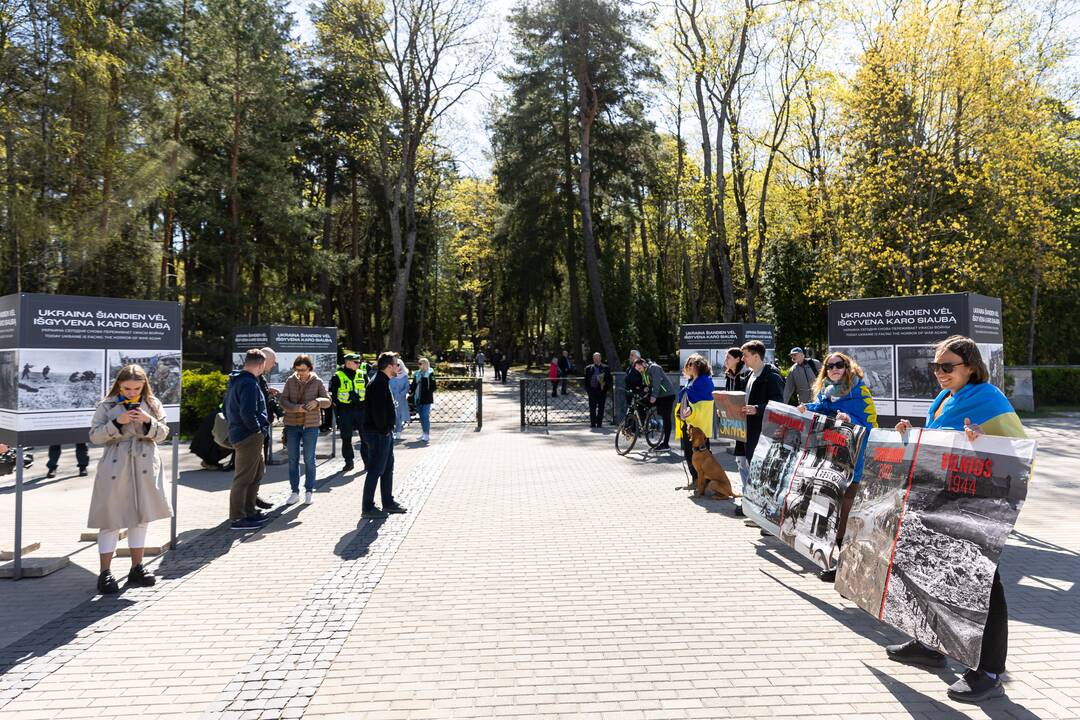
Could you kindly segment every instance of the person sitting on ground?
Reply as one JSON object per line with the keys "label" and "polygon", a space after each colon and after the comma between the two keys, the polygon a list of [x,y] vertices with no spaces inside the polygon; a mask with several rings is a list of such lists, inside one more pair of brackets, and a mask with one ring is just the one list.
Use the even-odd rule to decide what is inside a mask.
{"label": "person sitting on ground", "polygon": [[139,365],[130,364],[120,369],[108,394],[96,407],[89,433],[89,442],[104,446],[95,474],[87,527],[97,529],[100,571],[96,587],[99,593],[110,594],[120,591],[118,584],[111,572],[111,562],[122,529],[126,528],[132,565],[128,575],[128,585],[153,586],[157,579],[142,566],[148,523],[173,516],[165,494],[162,464],[157,445],[165,440],[169,433],[165,411],[153,392],[146,373]]}
{"label": "person sitting on ground", "polygon": [[[976,445],[980,436],[987,435],[1020,438],[1027,437],[1024,428],[1006,396],[989,381],[989,373],[975,340],[955,334],[936,345],[934,361],[929,365],[941,390],[929,408],[925,428],[964,431],[969,441]],[[957,702],[976,703],[1003,695],[1004,691],[1000,676],[1005,672],[1008,646],[1008,614],[1005,595],[999,572],[995,571],[990,594],[987,618],[983,633],[979,667],[967,670],[948,690],[948,697]],[[943,654],[913,639],[905,643],[886,647],[888,659],[906,664],[937,668],[945,667],[946,660]],[[901,419],[894,428],[901,433],[907,433],[912,427],[908,419]]]}
{"label": "person sitting on ground", "polygon": [[[201,469],[205,470],[232,471],[231,459],[233,452],[231,448],[226,448],[215,442],[213,432],[214,425],[218,411],[215,410],[204,417],[191,440],[189,451],[201,459]],[[229,464],[222,466],[222,461],[229,457]]]}
{"label": "person sitting on ground", "polygon": [[[813,387],[813,393],[818,398],[815,402],[798,405],[799,412],[809,411],[825,415],[866,428],[851,481],[843,494],[837,522],[836,547],[841,547],[846,531],[849,514],[859,487],[863,470],[864,456],[863,452],[869,439],[869,430],[878,427],[875,404],[869,387],[864,381],[865,373],[854,359],[843,353],[833,352],[828,355]],[[819,577],[826,582],[834,582],[837,570],[833,568],[820,573]]]}
{"label": "person sitting on ground", "polygon": [[679,399],[678,422],[676,428],[676,434],[681,443],[681,448],[693,482],[696,483],[697,473],[693,466],[692,457],[694,450],[691,444],[688,426],[694,426],[701,430],[706,438],[705,449],[709,448],[712,434],[715,411],[712,393],[715,388],[712,378],[712,370],[707,360],[700,354],[694,353],[687,358],[683,368],[683,374],[688,380],[687,385],[681,388],[678,395]]}
{"label": "person sitting on ground", "polygon": [[286,501],[287,506],[299,502],[299,465],[302,443],[305,471],[305,504],[312,504],[315,489],[316,473],[316,448],[320,430],[322,409],[329,408],[331,402],[323,381],[314,371],[312,357],[302,353],[293,360],[293,373],[287,379],[278,398],[285,411],[284,422],[289,468],[289,480],[291,492]]}

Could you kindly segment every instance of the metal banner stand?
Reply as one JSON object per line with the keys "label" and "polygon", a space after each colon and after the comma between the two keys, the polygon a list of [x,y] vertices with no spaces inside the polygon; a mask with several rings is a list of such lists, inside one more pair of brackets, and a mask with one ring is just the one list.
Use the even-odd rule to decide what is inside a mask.
{"label": "metal banner stand", "polygon": [[178,433],[174,433],[172,441],[172,481],[171,496],[172,510],[170,540],[170,549],[175,549],[177,538],[177,512],[179,463],[179,437]]}
{"label": "metal banner stand", "polygon": [[17,581],[22,577],[22,512],[23,490],[23,473],[24,449],[19,445],[16,450],[16,469],[15,526],[14,541],[13,572],[12,579]]}
{"label": "metal banner stand", "polygon": [[337,441],[336,410],[332,407],[330,412],[331,418],[331,449],[330,458],[336,458],[337,446]]}

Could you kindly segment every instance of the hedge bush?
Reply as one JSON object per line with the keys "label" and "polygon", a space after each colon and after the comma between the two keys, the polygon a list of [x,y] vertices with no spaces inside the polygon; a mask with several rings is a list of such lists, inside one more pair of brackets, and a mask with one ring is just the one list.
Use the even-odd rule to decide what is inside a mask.
{"label": "hedge bush", "polygon": [[1033,367],[1032,376],[1036,407],[1049,406],[1080,405],[1080,368],[1072,367]]}
{"label": "hedge bush", "polygon": [[197,370],[184,370],[182,376],[181,417],[181,432],[189,436],[194,433],[205,416],[216,409],[223,399],[229,377],[220,371],[201,372]]}

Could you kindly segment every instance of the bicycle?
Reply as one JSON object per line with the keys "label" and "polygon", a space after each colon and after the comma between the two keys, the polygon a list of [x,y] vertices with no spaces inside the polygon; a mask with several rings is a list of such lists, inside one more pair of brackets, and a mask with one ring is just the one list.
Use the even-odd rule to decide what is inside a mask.
{"label": "bicycle", "polygon": [[639,436],[644,435],[646,442],[650,448],[656,448],[663,441],[663,421],[652,404],[648,403],[646,398],[640,397],[631,401],[624,419],[619,426],[615,435],[616,450],[621,456],[629,453],[636,443]]}

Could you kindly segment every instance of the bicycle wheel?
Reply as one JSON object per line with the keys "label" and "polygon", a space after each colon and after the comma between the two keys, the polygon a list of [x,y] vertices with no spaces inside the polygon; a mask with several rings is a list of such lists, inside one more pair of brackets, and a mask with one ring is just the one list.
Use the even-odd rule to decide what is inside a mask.
{"label": "bicycle wheel", "polygon": [[647,413],[644,422],[644,433],[646,441],[650,448],[654,448],[661,444],[664,432],[663,421],[657,412],[655,408],[650,408]]}
{"label": "bicycle wheel", "polygon": [[615,437],[615,443],[618,454],[625,455],[630,452],[636,442],[639,432],[638,422],[636,416],[631,413],[624,420],[617,430]]}

